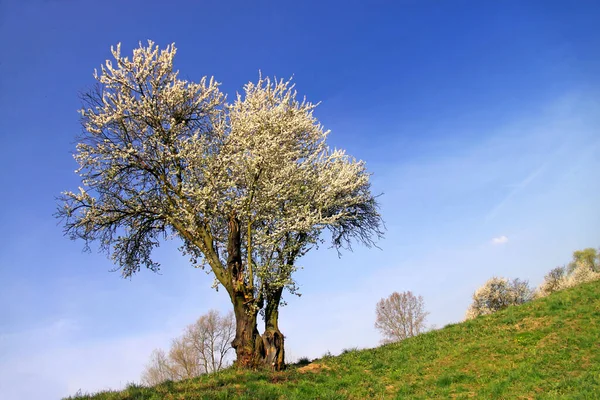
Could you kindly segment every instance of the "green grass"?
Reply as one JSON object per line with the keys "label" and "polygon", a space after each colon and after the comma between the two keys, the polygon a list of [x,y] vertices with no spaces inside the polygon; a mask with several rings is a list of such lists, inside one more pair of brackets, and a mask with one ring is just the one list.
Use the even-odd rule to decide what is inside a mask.
{"label": "green grass", "polygon": [[225,370],[219,373],[179,382],[169,382],[150,388],[131,385],[121,392],[104,392],[93,395],[80,395],[69,399],[119,400],[140,399],[361,399],[369,398],[386,399],[474,398],[499,399],[589,399],[600,398],[600,282],[593,282],[488,316],[457,324],[397,343],[366,350],[351,349],[336,357],[327,356],[304,367],[294,366],[283,372]]}

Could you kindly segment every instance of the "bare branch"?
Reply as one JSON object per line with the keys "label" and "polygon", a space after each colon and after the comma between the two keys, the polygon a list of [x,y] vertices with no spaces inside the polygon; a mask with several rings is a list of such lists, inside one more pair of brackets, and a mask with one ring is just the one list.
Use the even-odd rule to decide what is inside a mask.
{"label": "bare branch", "polygon": [[383,342],[386,343],[396,342],[423,333],[426,329],[425,321],[428,314],[424,308],[424,302],[422,296],[415,296],[409,291],[400,293],[394,292],[387,299],[382,299],[377,303],[376,310],[376,319],[375,326],[384,336]]}

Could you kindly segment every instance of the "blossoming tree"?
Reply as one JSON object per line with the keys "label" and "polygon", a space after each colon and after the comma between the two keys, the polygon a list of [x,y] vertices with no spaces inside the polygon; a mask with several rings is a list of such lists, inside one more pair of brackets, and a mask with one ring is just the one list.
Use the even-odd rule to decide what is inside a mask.
{"label": "blossoming tree", "polygon": [[519,279],[510,280],[502,277],[491,277],[483,286],[476,290],[473,296],[473,302],[466,311],[465,319],[468,320],[484,315],[488,315],[504,309],[510,306],[523,304],[529,301],[533,298],[533,291],[529,286],[528,281],[524,281]]}
{"label": "blossoming tree", "polygon": [[[284,337],[278,328],[278,316],[284,288],[294,293],[297,288],[293,276],[298,258],[323,241],[325,230],[332,234],[332,245],[338,249],[349,247],[354,240],[369,246],[382,235],[382,222],[364,163],[326,145],[327,133],[313,115],[314,103],[298,100],[292,84],[260,77],[257,83],[248,83],[232,103],[227,103],[216,80],[204,78],[198,83],[181,80],[172,64],[177,49],[172,45],[161,50],[150,40],[147,46],[139,45],[130,59],[121,55],[120,44],[111,49],[115,62],[107,61],[94,75],[98,84],[82,96],[84,103],[81,113],[83,130],[75,155],[83,185],[77,192],[63,192],[57,216],[63,220],[65,233],[73,239],[83,239],[87,245],[97,241],[101,250],[107,252],[127,278],[144,267],[157,271],[160,266],[152,257],[152,251],[162,239],[179,238],[183,244],[181,248],[199,266],[210,268],[215,278],[215,285],[224,287],[231,299],[236,320],[236,335],[233,342],[239,366],[251,368],[267,364],[278,370],[284,367]],[[262,310],[266,327],[262,336],[257,329],[257,315]]]}

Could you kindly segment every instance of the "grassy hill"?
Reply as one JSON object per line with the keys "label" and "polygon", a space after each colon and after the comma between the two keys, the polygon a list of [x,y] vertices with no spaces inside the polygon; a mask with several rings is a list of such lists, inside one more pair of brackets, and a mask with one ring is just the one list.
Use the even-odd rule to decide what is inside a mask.
{"label": "grassy hill", "polygon": [[326,356],[306,366],[293,366],[284,372],[246,372],[230,369],[216,374],[180,382],[168,382],[152,388],[132,386],[121,392],[106,392],[75,397],[68,399],[174,399],[329,399],[400,398],[419,399],[442,398],[503,398],[539,399],[565,398],[588,399],[600,398],[600,281],[556,293],[546,298],[517,307],[513,307],[493,315],[450,326],[397,343],[366,350],[353,350],[336,357]]}

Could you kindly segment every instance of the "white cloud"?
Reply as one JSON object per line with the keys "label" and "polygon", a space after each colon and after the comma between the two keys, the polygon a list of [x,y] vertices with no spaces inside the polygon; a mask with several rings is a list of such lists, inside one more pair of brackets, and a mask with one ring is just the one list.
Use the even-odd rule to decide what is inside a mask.
{"label": "white cloud", "polygon": [[508,242],[508,237],[503,235],[502,236],[496,237],[491,240],[492,244],[497,245],[503,244]]}

